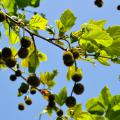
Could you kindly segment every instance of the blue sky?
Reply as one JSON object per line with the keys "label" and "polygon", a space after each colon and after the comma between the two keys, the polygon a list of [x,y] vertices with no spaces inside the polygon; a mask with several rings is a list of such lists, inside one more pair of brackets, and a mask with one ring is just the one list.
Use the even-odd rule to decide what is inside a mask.
{"label": "blue sky", "polygon": [[[79,29],[81,24],[90,20],[91,19],[98,20],[102,19],[106,19],[107,21],[106,27],[114,25],[119,25],[120,23],[120,11],[116,10],[117,5],[120,4],[118,0],[114,1],[110,0],[106,0],[104,5],[103,8],[97,8],[94,4],[94,0],[44,0],[39,8],[36,8],[36,11],[42,13],[40,12],[46,13],[46,17],[48,18],[50,24],[54,26],[55,26],[55,20],[59,18],[61,13],[66,9],[71,9],[77,18],[76,25],[71,29],[73,30],[77,30]],[[18,79],[16,83],[15,81],[14,83],[9,80],[9,75],[13,73],[12,71],[6,70],[8,71],[1,70],[0,73],[0,85],[1,83],[0,92],[1,90],[0,95],[1,96],[0,103],[0,108],[1,106],[0,112],[1,118],[5,120],[19,120],[23,119],[30,120],[38,120],[38,113],[42,111],[42,109],[46,106],[47,102],[42,98],[40,94],[34,95],[36,96],[31,96],[33,100],[33,105],[29,106],[26,106],[26,107],[25,111],[21,112],[22,111],[18,111],[17,106],[19,102],[23,102],[23,98],[17,98],[17,89],[22,81],[22,79]],[[118,75],[120,74],[119,68],[120,70],[120,65],[113,64],[112,63],[110,67],[106,67],[102,65],[97,62],[97,66],[96,67],[89,63],[81,61],[80,62],[79,60],[78,65],[83,71],[83,78],[82,83],[84,84],[85,88],[85,92],[80,96],[76,96],[78,102],[83,104],[83,109],[85,104],[85,103],[89,98],[97,96],[102,88],[106,85],[110,88],[112,94],[119,94],[120,92],[120,83],[118,79]],[[40,72],[48,71],[52,71],[52,70],[57,68],[59,72],[59,74],[57,78],[56,77],[57,85],[54,87],[53,92],[56,93],[65,85],[69,86],[66,90],[71,91],[73,84],[73,82],[67,82],[66,79],[66,73],[67,67],[63,65],[62,57],[63,51],[50,44],[45,42],[42,40],[38,40],[37,45],[40,51],[45,52],[48,56],[48,62],[41,63],[41,64],[38,70],[37,71],[38,76]],[[43,115],[42,120],[54,120],[56,116],[55,114],[51,119],[47,115]],[[6,43],[6,42],[4,43],[0,41],[0,47],[5,47]],[[6,40],[7,42],[7,37],[3,37],[4,41]],[[27,10],[35,10],[28,7]],[[37,40],[39,38],[36,38],[36,42]],[[1,28],[0,28],[1,31],[3,29]],[[64,105],[63,110],[65,107]]]}

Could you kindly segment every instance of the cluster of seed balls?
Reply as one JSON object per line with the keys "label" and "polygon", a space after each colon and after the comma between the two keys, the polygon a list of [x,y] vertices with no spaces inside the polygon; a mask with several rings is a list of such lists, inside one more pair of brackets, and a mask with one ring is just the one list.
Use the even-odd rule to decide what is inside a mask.
{"label": "cluster of seed balls", "polygon": [[55,111],[58,117],[64,116],[63,115],[63,110],[57,107],[55,103],[55,95],[54,94],[50,94],[48,97],[48,103],[47,107],[49,108],[53,108]]}
{"label": "cluster of seed balls", "polygon": [[[64,52],[63,57],[63,61],[65,65],[69,67],[73,65],[76,59],[78,59],[80,55],[78,50],[76,49],[72,49],[69,51]],[[80,83],[77,83],[82,80],[82,73],[81,73],[76,70],[72,75],[72,77],[71,77],[74,82],[75,83],[73,88],[73,92],[78,95],[82,94],[84,90],[84,86]],[[71,95],[72,96],[68,96],[65,102],[66,106],[68,107],[72,107],[76,105],[76,98]]]}
{"label": "cluster of seed balls", "polygon": [[[32,73],[26,78],[25,78],[27,83],[22,83],[18,90],[20,92],[18,93],[25,94],[28,92],[29,88],[29,86],[31,86],[30,88],[30,92],[31,94],[35,94],[36,92],[36,86],[37,88],[40,84],[40,81],[38,77],[37,78],[36,74]],[[12,68],[17,66],[17,61],[15,56],[13,56],[12,51],[10,48],[6,47],[4,48],[0,51],[0,59],[7,67]],[[20,41],[21,45],[21,48],[19,49],[17,54],[19,58],[23,59],[27,57],[28,55],[28,47],[30,47],[31,41],[29,37],[25,36],[23,37],[22,37]],[[10,76],[10,80],[12,81],[16,81],[17,77],[22,77],[22,71],[19,69],[15,70],[14,69],[14,74],[11,74]],[[32,103],[32,101],[29,96],[25,96],[25,99],[24,97],[25,102],[27,105],[31,105]],[[18,106],[19,110],[24,110],[24,104],[22,103],[21,102]]]}
{"label": "cluster of seed balls", "polygon": [[[94,3],[97,7],[102,7],[104,3],[103,0],[95,0]],[[120,5],[118,5],[117,8],[117,10],[120,10]]]}

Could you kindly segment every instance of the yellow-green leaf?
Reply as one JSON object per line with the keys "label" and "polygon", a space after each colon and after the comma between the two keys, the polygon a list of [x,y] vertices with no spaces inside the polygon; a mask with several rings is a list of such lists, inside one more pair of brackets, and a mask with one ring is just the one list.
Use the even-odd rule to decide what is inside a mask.
{"label": "yellow-green leaf", "polygon": [[67,31],[71,29],[74,25],[77,18],[76,18],[71,10],[68,9],[64,11],[64,14],[63,12],[60,18],[61,23],[63,24],[66,30]]}
{"label": "yellow-green leaf", "polygon": [[48,20],[42,17],[41,15],[37,14],[35,15],[30,19],[29,23],[29,27],[34,30],[46,30],[46,25],[47,27]]}
{"label": "yellow-green leaf", "polygon": [[107,57],[109,57],[107,54],[103,49],[101,52],[100,50],[100,56],[102,57],[98,57],[97,60],[102,64],[108,66],[110,66],[110,64]]}

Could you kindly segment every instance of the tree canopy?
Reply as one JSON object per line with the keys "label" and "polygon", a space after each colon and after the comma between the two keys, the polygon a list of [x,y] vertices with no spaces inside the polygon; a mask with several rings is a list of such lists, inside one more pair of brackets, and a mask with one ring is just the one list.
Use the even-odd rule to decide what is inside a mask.
{"label": "tree canopy", "polygon": [[[69,9],[69,8],[62,12],[59,19],[55,20],[56,26],[52,26],[47,18],[44,13],[37,13],[36,11],[32,12],[32,17],[30,18],[26,15],[27,7],[33,8],[39,7],[41,2],[40,0],[26,0],[22,1],[18,0],[1,0],[0,21],[3,26],[4,31],[0,31],[0,36],[2,39],[4,34],[8,40],[8,46],[3,47],[0,51],[0,69],[13,71],[14,74],[10,74],[10,80],[15,81],[20,78],[24,79],[19,86],[18,91],[18,97],[22,97],[24,99],[24,103],[19,103],[17,108],[21,111],[25,109],[25,105],[32,105],[32,100],[31,95],[33,95],[37,92],[42,95],[45,101],[47,101],[46,107],[41,112],[40,116],[46,113],[51,116],[54,113],[56,113],[56,120],[69,120],[71,117],[75,120],[120,120],[120,94],[116,95],[112,95],[108,87],[106,86],[102,89],[98,96],[99,97],[92,98],[87,101],[85,106],[86,110],[82,110],[82,105],[77,99],[75,95],[79,95],[84,94],[85,86],[81,82],[84,76],[82,69],[78,67],[78,61],[86,61],[91,63],[95,66],[97,61],[104,66],[110,66],[111,63],[120,64],[120,25],[105,27],[106,20],[96,20],[90,19],[88,22],[81,24],[79,29],[73,31],[71,30],[76,23],[77,17],[72,10]],[[45,41],[59,49],[62,50],[62,60],[67,69],[66,72],[66,80],[69,82],[73,81],[73,85],[70,94],[67,90],[67,85],[63,86],[63,88],[57,93],[52,91],[53,87],[57,85],[56,77],[58,77],[59,72],[57,68],[50,71],[40,72],[39,69],[41,62],[49,61],[47,55],[41,51],[36,43],[37,40]],[[103,7],[103,0],[97,0],[94,2],[97,7]],[[1,38],[0,45],[5,44]],[[66,110],[61,108],[66,104]],[[117,7],[119,11],[119,4]],[[47,34],[47,37],[43,34]]]}

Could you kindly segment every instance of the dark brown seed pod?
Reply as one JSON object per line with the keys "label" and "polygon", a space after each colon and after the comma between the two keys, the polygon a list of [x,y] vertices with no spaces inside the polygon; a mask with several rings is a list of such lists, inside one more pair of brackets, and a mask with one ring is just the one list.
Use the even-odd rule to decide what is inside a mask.
{"label": "dark brown seed pod", "polygon": [[13,58],[9,58],[6,60],[5,61],[6,66],[11,67],[9,68],[15,67],[16,63],[17,63],[16,59],[12,57]]}
{"label": "dark brown seed pod", "polygon": [[78,50],[76,49],[72,49],[71,51],[73,55],[74,59],[78,59],[80,55]]}
{"label": "dark brown seed pod", "polygon": [[24,94],[25,92],[26,94],[29,88],[29,85],[25,83],[22,83],[19,89],[18,89],[20,92]]}
{"label": "dark brown seed pod", "polygon": [[48,107],[54,108],[55,106],[55,102],[54,101],[50,101],[48,104]]}
{"label": "dark brown seed pod", "polygon": [[25,36],[23,37],[22,37],[20,41],[21,45],[23,48],[27,48],[30,47],[31,43],[31,38],[27,37],[29,36]]}
{"label": "dark brown seed pod", "polygon": [[117,8],[117,10],[120,10],[120,5],[118,5]]}
{"label": "dark brown seed pod", "polygon": [[31,105],[32,103],[32,101],[30,97],[26,96],[25,97],[25,102],[27,105]]}
{"label": "dark brown seed pod", "polygon": [[30,74],[27,79],[27,83],[33,87],[38,87],[40,85],[40,81],[38,77],[37,78],[36,74],[32,73],[34,74]]}
{"label": "dark brown seed pod", "polygon": [[75,84],[75,86],[73,88],[73,92],[78,95],[82,94],[84,91],[84,86],[80,83],[79,83]]}
{"label": "dark brown seed pod", "polygon": [[57,111],[57,116],[59,117],[63,116],[63,109],[62,111],[61,109]]}
{"label": "dark brown seed pod", "polygon": [[12,74],[11,76],[10,74],[10,79],[11,81],[15,81],[17,79],[16,75]]}
{"label": "dark brown seed pod", "polygon": [[21,70],[17,70],[16,72],[15,70],[15,75],[18,77],[20,77],[22,74]]}
{"label": "dark brown seed pod", "polygon": [[72,107],[76,105],[76,101],[75,97],[71,96],[69,96],[68,98],[67,96],[65,103],[67,107]]}
{"label": "dark brown seed pod", "polygon": [[55,99],[55,95],[54,94],[50,94],[48,98],[49,101],[54,101]]}
{"label": "dark brown seed pod", "polygon": [[27,48],[20,48],[18,52],[18,56],[22,59],[26,58],[28,56],[28,52],[29,53]]}
{"label": "dark brown seed pod", "polygon": [[0,12],[0,22],[3,22],[6,18],[5,14],[1,11]]}
{"label": "dark brown seed pod", "polygon": [[30,88],[30,92],[32,95],[36,94],[36,89],[33,87]]}
{"label": "dark brown seed pod", "polygon": [[7,59],[11,57],[12,57],[12,52],[10,48],[6,47],[2,49],[2,54],[1,52],[3,59]]}
{"label": "dark brown seed pod", "polygon": [[64,51],[63,58],[64,64],[67,66],[72,66],[74,63],[74,59],[73,55],[70,51],[66,51],[65,53]]}
{"label": "dark brown seed pod", "polygon": [[19,111],[20,110],[24,110],[25,109],[25,105],[23,103],[19,103],[18,106]]}
{"label": "dark brown seed pod", "polygon": [[80,72],[76,72],[72,75],[72,79],[74,82],[78,82],[82,80],[82,74]]}
{"label": "dark brown seed pod", "polygon": [[103,5],[103,0],[95,0],[94,4],[98,7],[102,7]]}

